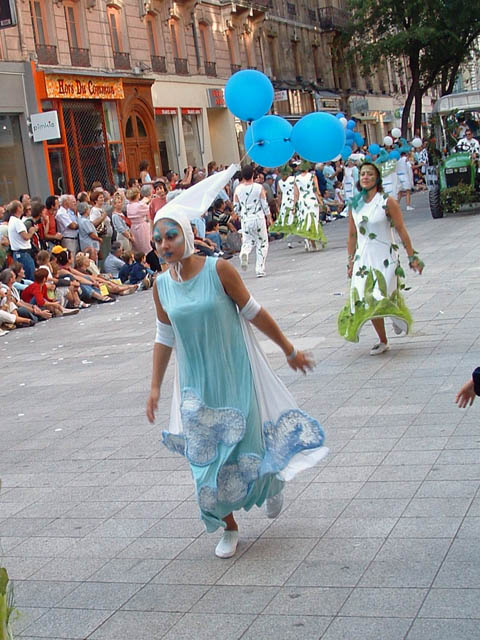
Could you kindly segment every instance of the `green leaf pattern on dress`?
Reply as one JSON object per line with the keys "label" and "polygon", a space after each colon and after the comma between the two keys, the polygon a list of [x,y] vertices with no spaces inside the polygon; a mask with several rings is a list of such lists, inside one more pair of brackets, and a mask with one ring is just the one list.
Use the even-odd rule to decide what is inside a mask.
{"label": "green leaf pattern on dress", "polygon": [[363,236],[362,242],[368,244],[375,243],[374,251],[390,255],[381,261],[386,271],[391,265],[395,265],[396,287],[389,296],[387,281],[385,275],[381,270],[363,262],[357,240],[357,245],[354,259],[357,264],[354,274],[358,278],[362,278],[365,282],[363,297],[361,297],[359,291],[352,280],[350,299],[339,313],[338,320],[338,331],[347,341],[358,342],[360,329],[368,321],[374,318],[389,317],[395,317],[405,320],[409,329],[412,323],[412,318],[401,293],[406,288],[404,283],[405,273],[401,266],[398,254],[398,245],[394,242],[387,244],[378,238],[376,233],[368,230],[369,220],[368,216],[364,215],[356,221],[357,231]]}

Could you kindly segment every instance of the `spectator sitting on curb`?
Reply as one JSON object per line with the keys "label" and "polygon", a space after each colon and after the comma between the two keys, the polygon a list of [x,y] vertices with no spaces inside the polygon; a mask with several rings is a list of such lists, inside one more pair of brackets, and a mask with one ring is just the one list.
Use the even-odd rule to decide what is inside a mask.
{"label": "spectator sitting on curb", "polygon": [[135,284],[139,285],[139,290],[150,288],[151,284],[150,276],[153,275],[153,271],[148,267],[145,261],[145,253],[140,251],[134,254],[134,261],[131,268],[128,280],[130,284]]}
{"label": "spectator sitting on curb", "polygon": [[124,265],[120,268],[119,273],[119,278],[123,284],[129,281],[130,272],[131,272],[134,260],[133,252],[127,251],[122,254],[122,258]]}
{"label": "spectator sitting on curb", "polygon": [[57,298],[62,305],[68,308],[84,308],[88,306],[80,301],[80,284],[71,277],[67,279],[65,278],[55,278],[52,266],[50,262],[50,254],[46,251],[40,251],[37,255],[37,262],[38,268],[44,268],[48,270],[49,274],[47,281],[47,290],[49,299],[53,299]]}
{"label": "spectator sitting on curb", "polygon": [[105,286],[108,291],[108,294],[113,294],[123,296],[131,294],[138,288],[136,286],[118,285],[100,274],[95,274],[91,272],[90,256],[80,252],[75,256],[75,269],[88,279],[90,279],[94,286],[98,288],[102,293],[102,287]]}
{"label": "spectator sitting on curb", "polygon": [[25,279],[25,273],[24,266],[19,262],[14,262],[9,266],[14,272],[16,276],[16,280],[13,286],[21,293],[28,285],[32,284],[33,280]]}
{"label": "spectator sitting on curb", "polygon": [[21,300],[19,292],[13,285],[15,281],[15,273],[10,269],[6,269],[0,273],[0,286],[5,293],[10,307],[10,312],[17,316],[14,324],[24,324],[28,326],[28,322],[23,322],[20,320],[30,320],[32,325],[39,320],[46,320],[51,318],[52,314],[47,310],[42,310],[36,305],[29,304]]}
{"label": "spectator sitting on curb", "polygon": [[[91,277],[83,274],[72,266],[72,254],[68,251],[62,251],[61,248],[59,252],[52,255],[52,267],[54,267],[54,274],[60,277],[72,277],[80,283],[81,295],[88,300],[94,299],[101,303],[105,303],[114,302],[115,299],[107,295],[103,295],[98,288],[93,285]],[[55,268],[53,261],[54,256],[55,257],[58,268],[57,274],[55,274]]]}
{"label": "spectator sitting on curb", "polygon": [[34,282],[21,292],[21,299],[25,302],[36,305],[42,309],[46,309],[51,312],[54,316],[70,315],[78,313],[79,309],[65,309],[59,302],[48,299],[48,295],[46,282],[49,274],[47,269],[43,268],[35,269],[34,276]]}
{"label": "spectator sitting on curb", "polygon": [[116,240],[112,245],[110,254],[107,256],[104,262],[104,269],[105,273],[111,274],[113,278],[117,279],[119,276],[120,269],[124,266],[125,262],[121,259],[122,251],[122,244]]}

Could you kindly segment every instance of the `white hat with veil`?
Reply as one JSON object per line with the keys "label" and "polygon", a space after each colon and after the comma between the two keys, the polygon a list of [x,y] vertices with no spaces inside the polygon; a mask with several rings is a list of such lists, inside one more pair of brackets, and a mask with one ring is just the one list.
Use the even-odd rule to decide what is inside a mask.
{"label": "white hat with veil", "polygon": [[181,227],[185,240],[184,259],[194,254],[194,238],[191,226],[192,220],[201,216],[205,213],[228,182],[241,167],[236,164],[232,164],[226,169],[202,180],[193,186],[183,190],[179,190],[177,195],[168,201],[166,205],[157,212],[154,219],[154,224],[163,219],[171,219]]}

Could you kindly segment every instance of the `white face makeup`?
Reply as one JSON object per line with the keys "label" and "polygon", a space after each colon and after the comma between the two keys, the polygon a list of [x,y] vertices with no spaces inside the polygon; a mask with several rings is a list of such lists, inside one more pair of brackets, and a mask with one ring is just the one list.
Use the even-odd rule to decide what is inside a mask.
{"label": "white face makeup", "polygon": [[184,250],[184,237],[180,226],[171,220],[165,218],[160,220],[155,226],[153,232],[153,238],[155,242],[157,250],[163,259],[168,263],[177,262],[183,258]]}

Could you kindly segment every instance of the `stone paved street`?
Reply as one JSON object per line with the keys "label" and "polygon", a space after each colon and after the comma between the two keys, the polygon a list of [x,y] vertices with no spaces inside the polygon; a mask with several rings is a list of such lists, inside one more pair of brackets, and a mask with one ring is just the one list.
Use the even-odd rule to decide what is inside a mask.
{"label": "stone paved street", "polygon": [[372,327],[365,327],[359,344],[346,344],[336,333],[336,315],[345,301],[346,222],[327,225],[328,250],[308,255],[299,247],[288,251],[285,241],[273,242],[267,264],[268,277],[257,281],[251,266],[244,279],[257,299],[267,307],[299,348],[312,350],[318,365],[307,378],[292,372],[276,348],[262,340],[272,363],[304,409],[324,423],[331,454],[321,465],[297,477],[287,488],[285,509],[276,521],[267,520],[260,509],[240,514],[241,542],[236,558],[222,561],[213,556],[219,533],[206,535],[199,520],[188,465],[160,445],[160,430],[167,424],[172,376],[170,367],[156,426],[152,427],[143,415],[149,382],[154,325],[151,294],[143,293],[91,308],[74,317],[50,321],[33,329],[17,330],[0,339],[4,375],[1,396],[0,510],[1,562],[13,580],[20,616],[14,626],[18,638],[117,640],[298,640],[480,640],[480,399],[471,409],[460,411],[453,402],[457,390],[480,363],[480,215],[430,219],[425,193],[412,198],[417,209],[405,218],[415,246],[427,265],[423,277],[408,275],[407,300],[415,319],[413,336],[397,338],[389,326],[391,351],[375,358],[368,356],[375,339]]}

